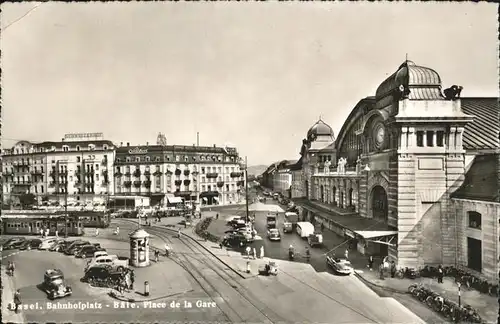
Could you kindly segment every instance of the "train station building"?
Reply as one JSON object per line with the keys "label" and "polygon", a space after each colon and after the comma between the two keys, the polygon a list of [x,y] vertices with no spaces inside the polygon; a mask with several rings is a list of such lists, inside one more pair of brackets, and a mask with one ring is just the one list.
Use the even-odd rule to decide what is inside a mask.
{"label": "train station building", "polygon": [[[494,282],[498,281],[500,254],[500,196],[499,109],[498,98],[464,98],[460,96],[462,88],[456,85],[443,90],[440,75],[434,70],[405,60],[394,73],[381,83],[374,95],[361,99],[348,116],[332,146],[321,140],[334,136],[333,130],[321,119],[309,130],[302,144],[300,163],[302,172],[293,172],[293,195],[303,211],[303,218],[316,223],[320,223],[355,242],[358,250],[363,253],[387,256],[401,267],[417,267],[440,264],[463,267],[475,274]],[[327,211],[328,217],[319,217],[319,211]]]}

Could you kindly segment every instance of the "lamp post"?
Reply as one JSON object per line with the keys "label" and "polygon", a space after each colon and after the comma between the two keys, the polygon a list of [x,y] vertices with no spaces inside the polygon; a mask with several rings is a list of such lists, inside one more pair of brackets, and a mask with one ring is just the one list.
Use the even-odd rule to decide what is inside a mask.
{"label": "lamp post", "polygon": [[461,306],[461,283],[459,282],[457,282],[458,290],[458,305],[460,309]]}

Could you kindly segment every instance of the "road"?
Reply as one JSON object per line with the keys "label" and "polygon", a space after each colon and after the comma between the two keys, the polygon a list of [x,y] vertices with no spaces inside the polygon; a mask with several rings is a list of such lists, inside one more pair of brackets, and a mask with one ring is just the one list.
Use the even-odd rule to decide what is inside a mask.
{"label": "road", "polygon": [[[278,220],[278,227],[280,230],[282,238],[281,242],[270,241],[266,236],[267,231],[266,220],[266,212],[255,213],[256,218],[255,227],[259,235],[262,236],[263,240],[254,242],[251,246],[258,250],[263,244],[264,248],[265,256],[272,258],[284,260],[288,260],[288,247],[292,244],[297,252],[295,262],[307,263],[304,257],[305,251],[305,247],[308,246],[307,241],[300,238],[295,232],[287,234],[283,234],[281,227],[283,223],[283,215]],[[371,285],[370,288],[380,296],[393,298],[408,308],[428,323],[444,323],[445,319],[416,300],[409,295],[396,293],[387,291],[375,286]],[[317,272],[332,272],[327,266],[325,260],[325,253],[330,252],[329,248],[323,247],[310,248],[311,256],[310,263]],[[329,231],[324,233],[324,240],[325,246],[332,247],[339,247],[333,252],[339,256],[343,256],[345,249],[344,239]],[[244,216],[246,213],[245,206],[240,207],[221,207],[217,209],[221,219],[229,215],[239,215]],[[276,200],[268,199],[267,204],[278,204]],[[349,282],[345,277],[339,277]],[[348,291],[353,288],[347,287]]]}
{"label": "road", "polygon": [[180,239],[173,237],[166,228],[150,227],[145,229],[153,235],[152,244],[157,245],[165,241],[169,241],[174,252],[172,257],[177,259],[199,280],[201,285],[210,297],[217,301],[218,305],[231,322],[279,323],[288,322],[315,322],[330,323],[334,317],[336,323],[361,323],[416,322],[412,314],[405,308],[391,303],[392,299],[381,298],[354,277],[336,277],[325,273],[319,274],[313,269],[296,263],[290,262],[286,269],[281,269],[278,277],[255,277],[243,280],[188,238]]}

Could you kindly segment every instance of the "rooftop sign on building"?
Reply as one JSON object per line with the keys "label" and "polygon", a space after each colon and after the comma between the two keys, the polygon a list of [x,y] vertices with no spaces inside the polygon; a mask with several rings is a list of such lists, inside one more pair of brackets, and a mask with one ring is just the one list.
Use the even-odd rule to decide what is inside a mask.
{"label": "rooftop sign on building", "polygon": [[130,154],[146,154],[148,153],[148,149],[142,149],[138,147],[135,148],[131,149],[128,150],[129,155]]}
{"label": "rooftop sign on building", "polygon": [[103,134],[104,133],[101,132],[97,133],[73,133],[65,134],[64,139],[66,141],[80,141],[85,140],[83,141],[96,140],[103,140],[104,138]]}

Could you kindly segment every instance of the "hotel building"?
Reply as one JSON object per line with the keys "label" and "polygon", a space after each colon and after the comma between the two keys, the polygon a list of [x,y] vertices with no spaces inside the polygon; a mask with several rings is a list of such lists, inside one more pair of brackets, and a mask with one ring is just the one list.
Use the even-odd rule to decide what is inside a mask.
{"label": "hotel building", "polygon": [[112,142],[104,139],[102,133],[85,133],[83,134],[67,134],[60,142],[49,142],[33,143],[26,141],[19,141],[10,149],[3,151],[2,160],[2,167],[4,203],[19,203],[19,197],[23,194],[30,193],[35,195],[39,204],[63,204],[67,200],[69,205],[103,204],[108,195],[112,193],[113,183],[112,165],[114,158],[114,146]]}
{"label": "hotel building", "polygon": [[114,166],[114,190],[115,196],[141,196],[150,197],[150,205],[174,203],[181,197],[185,202],[189,201],[203,205],[233,204],[241,202],[244,198],[245,180],[245,173],[241,166],[239,156],[235,148],[192,146],[168,145],[156,145],[132,146],[128,143],[117,148]]}

